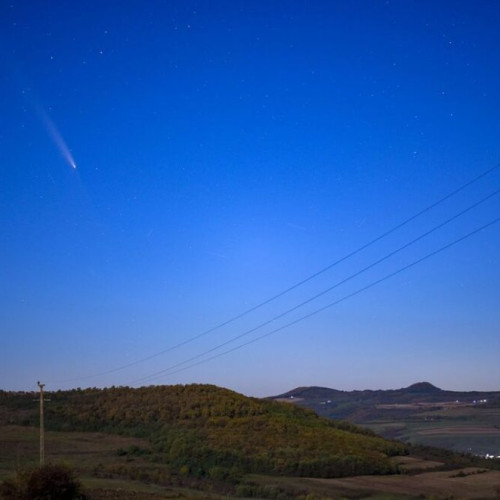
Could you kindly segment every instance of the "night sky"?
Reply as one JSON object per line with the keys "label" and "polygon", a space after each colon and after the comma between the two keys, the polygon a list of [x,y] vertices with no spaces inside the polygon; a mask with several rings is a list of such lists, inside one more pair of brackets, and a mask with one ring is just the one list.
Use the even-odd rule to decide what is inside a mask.
{"label": "night sky", "polygon": [[[475,231],[500,217],[500,158],[500,3],[496,1],[199,1],[47,2],[11,0],[0,4],[0,389],[32,390],[40,379],[48,390],[89,386],[212,383],[255,396],[275,395],[298,386],[317,385],[347,390],[398,388],[423,380],[450,390],[500,390],[500,222]],[[260,307],[255,307],[347,256],[458,189],[455,194],[363,250]],[[348,296],[473,232],[469,237],[352,297]],[[416,239],[414,243],[361,273],[366,268]],[[306,315],[341,300],[335,305],[300,321]],[[248,342],[244,347],[200,363]]]}

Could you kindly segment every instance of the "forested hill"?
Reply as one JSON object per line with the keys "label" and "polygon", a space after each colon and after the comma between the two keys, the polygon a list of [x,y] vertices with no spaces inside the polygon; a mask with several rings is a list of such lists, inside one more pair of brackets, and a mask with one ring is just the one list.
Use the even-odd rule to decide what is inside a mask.
{"label": "forested hill", "polygon": [[[167,463],[174,469],[184,469],[195,475],[204,475],[215,467],[227,474],[253,472],[331,477],[369,473],[384,473],[393,471],[388,456],[407,453],[401,443],[380,438],[370,432],[345,422],[333,421],[319,417],[312,411],[285,403],[246,397],[229,390],[210,385],[176,385],[172,386],[154,386],[135,389],[124,387],[48,392],[51,402],[46,405],[45,424],[49,430],[63,430],[96,431],[145,437],[149,439],[150,448],[143,451],[155,460]],[[37,409],[31,393],[0,392],[0,418],[4,423],[20,423],[26,425],[36,425],[38,421]]]}

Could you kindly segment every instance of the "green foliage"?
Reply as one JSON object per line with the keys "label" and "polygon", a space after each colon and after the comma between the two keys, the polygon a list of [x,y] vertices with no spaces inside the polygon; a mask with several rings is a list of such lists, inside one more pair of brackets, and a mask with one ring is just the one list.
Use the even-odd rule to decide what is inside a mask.
{"label": "green foliage", "polygon": [[5,480],[0,487],[0,494],[3,498],[11,500],[64,500],[83,499],[84,497],[80,483],[69,468],[63,465],[46,465],[30,471],[24,472],[19,472],[14,478]]}
{"label": "green foliage", "polygon": [[50,394],[52,401],[46,408],[46,428],[53,430],[97,431],[149,438],[150,449],[133,448],[116,450],[118,455],[130,461],[136,456],[144,456],[157,462],[161,461],[183,476],[234,482],[244,473],[260,473],[322,477],[339,477],[348,475],[393,472],[388,456],[407,453],[404,444],[383,439],[350,423],[321,418],[311,410],[284,403],[247,397],[214,385],[194,385],[156,386],[133,389],[125,387],[114,387],[106,389],[81,389]]}

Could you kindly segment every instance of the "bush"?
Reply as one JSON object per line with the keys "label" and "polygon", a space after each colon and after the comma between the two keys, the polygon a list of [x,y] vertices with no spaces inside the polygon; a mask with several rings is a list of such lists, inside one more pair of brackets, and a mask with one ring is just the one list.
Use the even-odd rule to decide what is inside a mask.
{"label": "bush", "polygon": [[218,466],[216,466],[209,469],[209,478],[221,481],[225,481],[229,476],[230,471],[226,468]]}
{"label": "bush", "polygon": [[14,478],[5,480],[0,487],[0,494],[2,498],[13,500],[68,500],[81,499],[85,498],[83,493],[81,484],[74,474],[72,470],[63,465],[46,465],[30,471],[24,472],[19,472]]}

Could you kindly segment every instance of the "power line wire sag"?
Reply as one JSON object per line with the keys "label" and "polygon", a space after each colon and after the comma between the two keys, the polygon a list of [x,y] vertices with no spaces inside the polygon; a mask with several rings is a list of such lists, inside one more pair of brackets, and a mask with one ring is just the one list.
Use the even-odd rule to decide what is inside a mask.
{"label": "power line wire sag", "polygon": [[212,348],[190,358],[165,369],[166,370],[174,369],[219,349],[266,326],[308,304],[351,280],[385,261],[438,230],[492,198],[500,193],[500,189],[495,191],[461,211],[410,241],[395,250],[394,250],[368,265],[313,296],[305,300],[283,312],[236,336]]}
{"label": "power line wire sag", "polygon": [[114,368],[93,374],[79,377],[52,382],[53,383],[59,383],[86,380],[118,372],[145,362],[189,344],[246,316],[296,289],[333,268],[385,238],[408,224],[451,198],[493,172],[500,167],[499,163],[483,172],[423,209],[394,226],[380,235],[343,256],[332,263],[276,294],[252,307],[200,333],[171,346],[150,355]]}
{"label": "power line wire sag", "polygon": [[[237,346],[223,352],[171,372],[172,367],[154,373],[148,376],[134,380],[129,384],[136,384],[141,382],[154,380],[165,375],[170,376],[216,359],[254,343],[299,323],[328,309],[339,304],[372,288],[417,265],[467,239],[500,221],[500,217],[485,224],[461,237],[414,261],[355,291],[342,297],[341,298],[286,324]],[[199,357],[213,351],[212,350],[202,353]]]}

